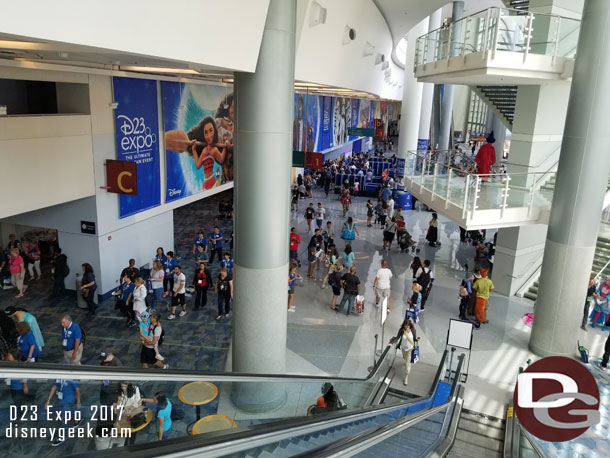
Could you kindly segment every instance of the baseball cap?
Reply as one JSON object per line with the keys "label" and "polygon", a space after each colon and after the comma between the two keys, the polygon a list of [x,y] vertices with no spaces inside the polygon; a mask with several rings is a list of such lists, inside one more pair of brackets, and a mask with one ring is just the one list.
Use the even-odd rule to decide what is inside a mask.
{"label": "baseball cap", "polygon": [[16,313],[17,309],[15,306],[9,306],[5,308],[4,313],[9,316],[10,316]]}
{"label": "baseball cap", "polygon": [[98,360],[102,361],[106,360],[106,359],[112,352],[112,350],[107,350],[101,352],[98,357]]}

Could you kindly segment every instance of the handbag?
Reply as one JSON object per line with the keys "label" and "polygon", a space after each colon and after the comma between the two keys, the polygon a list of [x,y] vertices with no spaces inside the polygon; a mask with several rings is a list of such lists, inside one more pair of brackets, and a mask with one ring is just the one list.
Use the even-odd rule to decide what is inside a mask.
{"label": "handbag", "polygon": [[131,418],[130,425],[132,429],[135,429],[145,424],[147,420],[145,413],[141,412],[139,412]]}
{"label": "handbag", "polygon": [[419,347],[416,343],[416,345],[413,349],[411,355],[411,364],[416,364],[419,359]]}
{"label": "handbag", "polygon": [[89,294],[89,289],[87,288],[81,290],[81,295],[84,299],[88,299],[87,298]]}

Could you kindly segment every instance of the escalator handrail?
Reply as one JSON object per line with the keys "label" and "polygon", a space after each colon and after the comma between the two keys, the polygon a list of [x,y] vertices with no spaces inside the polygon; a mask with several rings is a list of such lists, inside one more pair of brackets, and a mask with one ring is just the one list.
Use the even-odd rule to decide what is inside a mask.
{"label": "escalator handrail", "polygon": [[[111,456],[115,458],[125,455],[131,458],[147,458],[150,454],[150,448],[155,447],[155,456],[162,456],[166,453],[174,455],[182,453],[189,457],[188,452],[197,449],[197,456],[217,456],[221,452],[225,454],[247,450],[281,441],[286,438],[305,435],[333,427],[402,409],[408,406],[423,402],[435,395],[442,371],[438,370],[433,383],[434,388],[429,397],[422,397],[389,406],[374,406],[356,410],[347,410],[332,412],[320,417],[297,417],[262,424],[240,427],[236,430],[226,430],[209,433],[204,436],[191,436],[172,439],[158,443],[149,443],[116,449],[111,452],[100,451],[87,455],[92,457]],[[444,366],[448,351],[444,351],[440,364]]]}
{"label": "escalator handrail", "polygon": [[296,382],[315,381],[360,382],[370,381],[377,373],[391,348],[401,340],[387,346],[367,376],[363,378],[332,376],[300,375],[286,374],[267,374],[228,372],[205,372],[192,370],[170,369],[161,371],[153,370],[138,370],[126,367],[113,367],[70,365],[51,363],[43,363],[27,364],[4,361],[0,362],[0,378],[57,379],[102,380],[157,381],[197,381],[220,382],[283,382],[292,381]]}
{"label": "escalator handrail", "polygon": [[436,407],[430,408],[402,418],[334,442],[295,456],[294,458],[301,457],[318,458],[322,458],[334,456],[350,456],[373,445],[389,438],[409,427],[423,420],[448,407],[457,400],[456,389],[458,385],[464,359],[464,354],[458,356],[458,365],[455,373],[455,377],[452,383],[451,394],[447,402]]}
{"label": "escalator handrail", "polygon": [[[517,418],[515,416],[514,423],[514,427],[516,427],[521,434],[528,442],[532,448],[539,458],[546,458],[547,456],[546,454],[538,444],[528,431],[523,428]],[[520,446],[518,441],[517,446],[513,448],[513,456],[520,457]],[[519,439],[520,442],[520,436]]]}

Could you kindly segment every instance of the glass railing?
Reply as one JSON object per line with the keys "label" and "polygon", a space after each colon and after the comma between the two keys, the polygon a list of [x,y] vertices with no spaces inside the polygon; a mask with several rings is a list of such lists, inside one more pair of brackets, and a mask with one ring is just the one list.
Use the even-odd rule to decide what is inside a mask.
{"label": "glass railing", "polygon": [[407,152],[404,178],[407,189],[429,203],[439,202],[437,209],[443,208],[461,212],[461,219],[473,219],[477,211],[486,210],[498,210],[500,219],[511,209],[527,209],[526,215],[518,215],[522,219],[527,219],[535,208],[551,209],[553,188],[543,187],[556,172],[507,173],[503,171],[498,173],[476,174],[474,160],[465,153],[454,154],[450,152],[420,151]]}
{"label": "glass railing", "polygon": [[416,45],[415,64],[417,66],[457,56],[463,56],[475,53],[490,52],[494,58],[496,50],[523,54],[523,61],[526,61],[529,54],[569,58],[575,58],[581,21],[561,16],[530,12],[524,14],[517,10],[492,7],[430,32],[418,38]]}
{"label": "glass railing", "polygon": [[[0,401],[0,416],[5,433],[1,439],[7,456],[25,457],[91,455],[94,451],[139,444],[172,444],[172,440],[237,433],[246,434],[251,430],[297,420],[320,418],[339,413],[348,413],[370,408],[384,386],[396,356],[396,345],[387,345],[367,378],[361,379],[275,375],[256,375],[221,373],[200,374],[195,372],[174,370],[145,372],[121,367],[92,367],[43,364],[0,363],[0,376],[8,380],[4,395]],[[320,405],[323,384],[331,383],[336,395],[326,408]],[[246,448],[252,439],[245,437]]]}

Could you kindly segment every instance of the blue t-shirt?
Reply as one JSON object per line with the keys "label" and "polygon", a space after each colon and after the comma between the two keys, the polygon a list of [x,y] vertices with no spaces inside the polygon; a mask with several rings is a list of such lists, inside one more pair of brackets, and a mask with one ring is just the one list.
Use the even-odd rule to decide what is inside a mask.
{"label": "blue t-shirt", "polygon": [[223,260],[221,263],[221,268],[227,268],[228,270],[228,274],[231,275],[232,273],[232,269],[234,264],[232,259],[227,260]]}
{"label": "blue t-shirt", "polygon": [[140,321],[139,326],[139,327],[142,331],[143,335],[147,336],[149,335],[150,319],[145,320],[147,321]]}
{"label": "blue t-shirt", "polygon": [[167,260],[167,258],[164,254],[162,255],[157,254],[155,257],[155,260],[161,262],[163,266],[164,266]]}
{"label": "blue t-shirt", "polygon": [[64,350],[73,350],[75,346],[75,339],[81,339],[82,335],[80,327],[75,323],[73,321],[67,329],[62,327],[62,346]]}
{"label": "blue t-shirt", "polygon": [[213,232],[210,237],[215,244],[215,248],[222,248],[222,233],[220,232],[217,233]]}
{"label": "blue t-shirt", "polygon": [[40,353],[39,349],[32,331],[30,331],[23,336],[19,336],[17,340],[18,345],[20,349],[22,357],[27,358],[29,353],[30,348],[33,344],[34,350],[31,357],[37,357]]}
{"label": "blue t-shirt", "polygon": [[296,279],[296,274],[289,274],[289,280],[290,278],[289,286],[289,290],[292,290],[294,287]]}
{"label": "blue t-shirt", "polygon": [[63,380],[57,379],[55,383],[57,389],[59,404],[62,405],[70,405],[76,403],[76,389],[79,388],[79,382],[76,380]]}
{"label": "blue t-shirt", "polygon": [[165,264],[164,262],[165,272],[165,278],[171,279],[175,278],[174,277],[173,269],[177,266],[177,262],[174,258],[168,259],[170,258],[167,258]]}
{"label": "blue t-shirt", "polygon": [[204,247],[204,252],[205,250],[205,249],[208,245],[208,243],[207,239],[203,238],[197,238],[194,243],[196,249],[198,245],[200,245]]}
{"label": "blue t-shirt", "polygon": [[[127,299],[128,299],[130,294],[132,294],[135,288],[135,284],[132,282],[126,283],[128,282],[124,282],[121,287],[121,299],[127,303]],[[130,301],[131,302],[133,302],[133,295]]]}
{"label": "blue t-shirt", "polygon": [[389,187],[385,187],[383,190],[382,195],[383,200],[388,201],[392,193],[390,188]]}
{"label": "blue t-shirt", "polygon": [[351,267],[353,266],[354,258],[355,257],[354,252],[349,253],[347,256],[345,252],[342,253],[343,263],[345,267]]}
{"label": "blue t-shirt", "polygon": [[[24,386],[23,379],[10,379],[10,389],[12,390],[19,391],[23,390]],[[26,383],[27,385],[27,381],[26,379]]]}
{"label": "blue t-shirt", "polygon": [[158,419],[164,418],[163,432],[167,431],[171,428],[172,424],[171,415],[172,405],[171,403],[168,399],[166,407],[158,411],[157,416]]}

